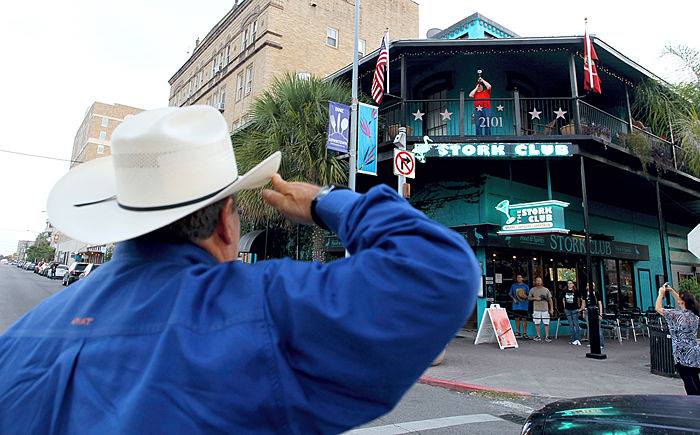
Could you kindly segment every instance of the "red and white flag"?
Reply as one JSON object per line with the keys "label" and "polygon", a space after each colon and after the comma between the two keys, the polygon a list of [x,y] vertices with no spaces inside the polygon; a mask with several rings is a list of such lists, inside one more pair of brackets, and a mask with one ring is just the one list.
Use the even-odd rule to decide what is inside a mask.
{"label": "red and white flag", "polygon": [[592,91],[601,94],[601,82],[598,73],[596,64],[598,58],[594,47],[586,27],[584,41],[584,89],[587,91]]}
{"label": "red and white flag", "polygon": [[385,33],[382,39],[380,50],[375,69],[371,93],[373,99],[377,104],[381,104],[385,93],[385,83],[386,75],[388,75],[389,49],[388,33]]}

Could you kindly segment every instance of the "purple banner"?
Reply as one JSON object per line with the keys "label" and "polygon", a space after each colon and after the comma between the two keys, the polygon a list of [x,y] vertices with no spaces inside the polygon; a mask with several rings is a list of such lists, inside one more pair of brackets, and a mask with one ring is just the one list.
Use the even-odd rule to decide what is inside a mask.
{"label": "purple banner", "polygon": [[351,108],[349,106],[331,101],[329,104],[329,117],[328,134],[327,147],[328,149],[342,153],[348,153],[349,147],[350,117]]}

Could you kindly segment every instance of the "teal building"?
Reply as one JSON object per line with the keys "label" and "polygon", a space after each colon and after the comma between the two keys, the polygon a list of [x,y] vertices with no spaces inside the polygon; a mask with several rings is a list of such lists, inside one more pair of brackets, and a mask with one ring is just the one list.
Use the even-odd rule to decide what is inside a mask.
{"label": "teal building", "polygon": [[[635,86],[656,76],[597,37],[591,38],[598,55],[603,94],[586,93],[583,88],[583,36],[525,38],[477,13],[442,31],[432,32],[430,39],[393,41],[390,48],[391,90],[380,108],[380,160],[378,177],[358,176],[358,190],[380,183],[396,186],[391,164],[393,140],[400,126],[406,127],[408,147],[417,157],[416,179],[411,181],[411,204],[463,235],[477,254],[483,273],[476,310],[466,327],[475,327],[488,304],[497,303],[510,309],[509,289],[518,273],[530,284],[539,276],[555,296],[557,313],[563,312],[562,295],[568,279],[584,290],[590,276],[607,312],[615,314],[649,310],[653,305],[658,286],[667,281],[675,285],[683,278],[695,277],[700,260],[687,251],[686,234],[700,222],[700,179],[687,168],[682,151],[671,139],[651,132],[632,110]],[[360,65],[360,90],[369,95],[377,52],[365,57]],[[488,102],[468,97],[480,76],[493,85]],[[331,77],[350,80],[350,66]],[[646,144],[646,155],[632,145],[632,137]],[[329,240],[328,251],[343,249]]]}

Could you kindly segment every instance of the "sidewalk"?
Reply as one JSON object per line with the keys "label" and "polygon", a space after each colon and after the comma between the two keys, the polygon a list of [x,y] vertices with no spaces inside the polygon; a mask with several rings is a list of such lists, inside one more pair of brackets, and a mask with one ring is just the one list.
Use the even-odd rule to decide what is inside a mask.
{"label": "sidewalk", "polygon": [[424,382],[436,385],[443,381],[470,385],[469,389],[476,391],[482,389],[504,392],[511,391],[546,397],[567,398],[595,395],[624,394],[685,394],[682,382],[679,378],[668,378],[651,374],[649,367],[649,338],[639,339],[639,343],[625,339],[622,344],[611,339],[606,341],[605,352],[608,358],[604,360],[588,359],[585,355],[589,350],[585,341],[582,347],[569,345],[566,337],[562,337],[549,343],[518,339],[519,349],[499,350],[497,343],[474,345],[474,337],[466,338],[456,337],[448,347],[445,360],[440,366],[430,368],[424,374]]}

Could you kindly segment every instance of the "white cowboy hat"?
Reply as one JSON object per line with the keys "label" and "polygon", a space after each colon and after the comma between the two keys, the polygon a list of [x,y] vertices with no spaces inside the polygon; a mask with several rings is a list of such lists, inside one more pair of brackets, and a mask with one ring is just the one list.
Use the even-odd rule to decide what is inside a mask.
{"label": "white cowboy hat", "polygon": [[239,191],[264,186],[278,170],[282,153],[276,152],[243,175],[239,175],[227,125],[222,115],[214,107],[198,105],[180,108],[172,107],[142,112],[125,120],[114,130],[111,141],[112,155],[77,165],[58,181],[49,195],[47,209],[49,219],[53,226],[73,239],[92,244],[103,244],[131,239],[163,227],[204,207]]}

